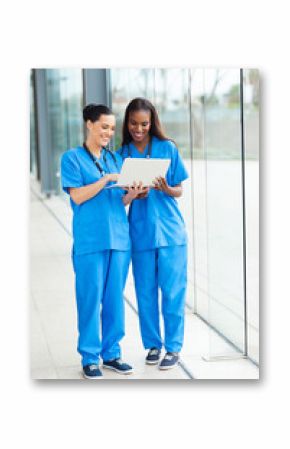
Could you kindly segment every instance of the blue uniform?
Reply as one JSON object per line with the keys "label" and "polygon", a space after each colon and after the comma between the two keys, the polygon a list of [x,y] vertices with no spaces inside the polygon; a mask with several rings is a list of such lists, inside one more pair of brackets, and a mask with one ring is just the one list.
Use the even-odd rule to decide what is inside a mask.
{"label": "blue uniform", "polygon": [[[120,349],[119,342],[124,334],[124,308],[123,293],[130,260],[130,243],[128,219],[122,200],[123,192],[119,189],[103,189],[96,196],[78,205],[70,198],[73,214],[73,249],[72,253],[73,263],[76,279],[76,294],[78,314],[78,327],[79,331],[78,350],[82,357],[83,366],[90,364],[98,364],[100,355],[105,361],[120,357]],[[64,153],[61,160],[61,176],[63,189],[68,193],[70,187],[81,187],[98,181],[103,176],[83,147],[77,147]],[[119,173],[122,163],[122,159],[118,154],[114,154],[115,158],[110,153],[103,149],[99,160],[99,164],[105,173]],[[100,312],[102,317],[102,328],[100,324]]]}
{"label": "blue uniform", "polygon": [[[164,345],[167,352],[180,352],[183,343],[184,327],[184,310],[187,279],[187,238],[184,221],[179,209],[176,199],[162,192],[151,189],[147,198],[133,201],[130,207],[129,214],[130,235],[132,244],[132,261],[142,340],[146,349],[155,347],[161,348],[163,344],[160,331],[159,318],[158,290],[160,287],[162,294],[162,313],[164,321]],[[176,186],[189,177],[177,149],[174,143],[168,140],[162,140],[152,137],[151,158],[170,159],[171,161],[166,177],[168,185]],[[144,158],[147,154],[148,148],[142,153],[131,143],[117,150],[122,157]]]}

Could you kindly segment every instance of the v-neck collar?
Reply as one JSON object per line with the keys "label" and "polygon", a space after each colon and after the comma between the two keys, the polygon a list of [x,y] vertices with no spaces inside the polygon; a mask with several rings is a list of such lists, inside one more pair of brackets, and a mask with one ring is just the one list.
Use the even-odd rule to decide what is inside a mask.
{"label": "v-neck collar", "polygon": [[[135,144],[134,144],[132,140],[129,144],[129,153],[131,148],[132,151],[132,148],[134,152],[137,153],[140,158],[142,157],[145,158],[147,157],[150,143],[150,141],[151,139],[151,145],[152,145],[154,140],[154,136],[153,135],[150,139],[148,143],[144,149],[144,151],[143,152],[139,151]],[[152,146],[151,148],[151,156],[152,154]]]}

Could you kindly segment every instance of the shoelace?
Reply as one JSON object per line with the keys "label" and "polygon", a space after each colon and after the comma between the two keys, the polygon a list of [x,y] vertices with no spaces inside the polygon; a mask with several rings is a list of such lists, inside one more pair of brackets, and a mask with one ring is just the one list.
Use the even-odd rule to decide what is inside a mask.
{"label": "shoelace", "polygon": [[176,355],[177,357],[177,354],[171,353],[167,353],[164,358],[164,359],[168,360],[172,360]]}
{"label": "shoelace", "polygon": [[160,352],[159,351],[158,349],[153,349],[151,350],[150,350],[148,355],[150,356],[152,355],[156,355]]}
{"label": "shoelace", "polygon": [[90,372],[91,371],[98,369],[99,369],[98,365],[90,365],[89,370],[90,368]]}

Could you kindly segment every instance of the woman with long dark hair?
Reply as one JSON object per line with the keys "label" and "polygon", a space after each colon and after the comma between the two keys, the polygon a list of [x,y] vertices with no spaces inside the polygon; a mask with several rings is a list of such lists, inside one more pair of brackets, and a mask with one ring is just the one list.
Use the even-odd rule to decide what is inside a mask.
{"label": "woman with long dark hair", "polygon": [[119,189],[105,189],[113,182],[117,181],[123,159],[106,148],[115,130],[115,118],[112,111],[104,105],[88,104],[83,111],[83,117],[87,130],[86,140],[81,146],[68,150],[63,154],[61,162],[61,177],[64,191],[69,194],[73,213],[73,250],[72,255],[75,278],[79,333],[78,350],[82,358],[83,376],[89,379],[97,379],[103,377],[99,365],[100,358],[103,358],[103,367],[110,369],[122,374],[132,373],[132,367],[120,359],[121,351],[119,342],[124,335],[124,306],[123,291],[127,275],[130,258],[130,242],[128,221],[124,205],[129,203],[139,192],[138,188],[129,188],[126,194]]}
{"label": "woman with long dark hair", "polygon": [[[127,105],[123,125],[123,134],[122,147],[117,151],[122,157],[171,159],[170,165],[166,177],[155,179],[153,189],[148,188],[138,195],[138,198],[131,202],[129,212],[129,221],[132,246],[132,265],[137,299],[142,340],[145,349],[149,349],[146,359],[146,364],[159,364],[159,369],[168,369],[173,367],[177,364],[183,343],[184,329],[184,310],[187,279],[187,239],[183,217],[180,213],[176,199],[182,195],[182,183],[188,176],[185,168],[175,143],[164,134],[155,108],[151,102],[143,98],[135,98]],[[164,343],[160,332],[158,294],[159,288],[162,294],[162,312],[164,324]],[[164,344],[166,353],[160,363],[161,351]]]}

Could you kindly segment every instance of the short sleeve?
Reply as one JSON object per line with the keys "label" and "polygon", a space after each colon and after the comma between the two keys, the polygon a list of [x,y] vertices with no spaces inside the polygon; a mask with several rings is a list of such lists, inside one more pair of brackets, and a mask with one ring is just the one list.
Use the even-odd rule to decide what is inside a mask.
{"label": "short sleeve", "polygon": [[114,158],[115,158],[118,169],[119,173],[120,172],[123,164],[123,159],[121,155],[120,156],[120,151],[118,150],[113,153],[114,154]]}
{"label": "short sleeve", "polygon": [[81,173],[79,164],[72,152],[67,152],[62,155],[61,162],[61,181],[63,190],[67,193],[69,193],[69,188],[74,187],[81,187],[84,185]]}
{"label": "short sleeve", "polygon": [[[115,154],[117,162],[119,168],[119,172],[121,172],[122,166],[124,162],[125,157],[124,154],[123,147],[120,147],[120,148],[116,150],[114,154]],[[118,189],[122,194],[123,195],[127,194],[127,191],[123,189]]]}
{"label": "short sleeve", "polygon": [[187,179],[189,176],[182,159],[177,148],[174,144],[170,142],[172,145],[172,151],[171,164],[168,175],[168,180],[171,186],[175,186],[179,184],[183,181]]}
{"label": "short sleeve", "polygon": [[116,150],[116,152],[122,159],[123,161],[127,156],[128,158],[128,153],[127,148],[125,145],[124,147],[120,147],[120,148]]}

